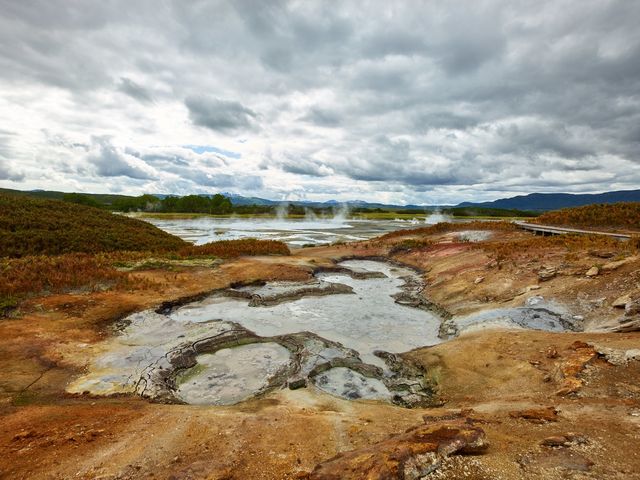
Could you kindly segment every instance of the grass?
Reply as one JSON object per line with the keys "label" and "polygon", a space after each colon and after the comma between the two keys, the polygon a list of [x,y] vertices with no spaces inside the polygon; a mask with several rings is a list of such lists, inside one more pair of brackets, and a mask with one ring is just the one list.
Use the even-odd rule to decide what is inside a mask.
{"label": "grass", "polygon": [[636,202],[622,202],[613,204],[599,204],[573,208],[562,209],[545,213],[536,219],[536,222],[541,224],[574,227],[634,230],[640,231],[640,203]]}
{"label": "grass", "polygon": [[464,217],[468,218],[472,217],[493,218],[526,218],[538,216],[538,213],[520,210],[480,207],[453,207],[441,209],[441,213],[458,217]]}
{"label": "grass", "polygon": [[252,255],[290,255],[287,245],[279,241],[247,239],[216,242],[195,246],[163,231],[146,222],[88,206],[52,200],[0,194],[0,316],[18,306],[24,299],[37,294],[58,293],[80,288],[91,290],[109,288],[120,285],[128,285],[129,277],[127,273],[117,270],[119,266],[137,262],[144,265],[145,259],[158,258],[161,264],[166,259],[228,258]]}
{"label": "grass", "polygon": [[32,255],[56,255],[72,253],[96,253],[116,251],[169,251],[184,247],[187,243],[181,239],[169,234],[146,222],[111,213],[104,210],[83,205],[58,201],[0,194],[0,257],[10,257],[17,258]]}
{"label": "grass", "polygon": [[56,256],[40,255],[14,259],[0,259],[0,313],[4,313],[16,307],[24,298],[34,293],[54,293],[67,291],[74,288],[82,288],[94,290],[128,282],[127,275],[115,269],[107,259],[84,253],[75,253]]}
{"label": "grass", "polygon": [[379,237],[379,240],[387,240],[400,237],[415,236],[422,236],[438,234],[457,231],[470,230],[493,230],[510,231],[517,230],[517,226],[509,222],[503,221],[488,222],[484,221],[471,221],[463,223],[452,223],[444,222],[433,225],[411,229],[398,230]]}
{"label": "grass", "polygon": [[389,251],[389,255],[400,253],[404,253],[412,251],[419,250],[429,247],[434,243],[429,240],[423,239],[406,239],[401,241],[394,244]]}
{"label": "grass", "polygon": [[[277,241],[269,240],[242,239],[214,242],[197,246],[191,245],[172,251],[163,250],[159,252],[149,251],[130,251],[104,252],[96,254],[76,253],[57,255],[32,255],[19,258],[0,258],[0,316],[4,316],[26,299],[34,295],[56,293],[61,293],[80,288],[91,291],[119,287],[133,287],[129,275],[121,269],[131,270],[132,265],[137,269],[162,268],[184,267],[180,260],[212,258],[228,258],[257,255],[290,255],[287,244]],[[202,266],[202,262],[194,262],[193,266]]]}
{"label": "grass", "polygon": [[564,253],[567,259],[571,257],[577,258],[594,251],[609,251],[619,258],[636,253],[640,250],[640,237],[627,241],[622,241],[609,237],[598,235],[558,235],[556,236],[537,236],[509,241],[483,242],[474,244],[476,248],[480,248],[486,252],[501,265],[505,262],[528,258],[534,251],[546,252],[553,251]]}
{"label": "grass", "polygon": [[192,245],[181,249],[177,252],[179,256],[184,257],[211,256],[221,258],[227,258],[243,256],[274,255],[289,255],[290,251],[287,245],[283,242],[272,240],[242,239],[237,240],[227,240],[209,243],[202,245]]}

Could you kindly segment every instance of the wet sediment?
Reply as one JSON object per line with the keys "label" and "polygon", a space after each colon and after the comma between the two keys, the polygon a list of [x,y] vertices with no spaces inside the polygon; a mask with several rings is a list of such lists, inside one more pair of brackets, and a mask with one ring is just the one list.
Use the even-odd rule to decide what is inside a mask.
{"label": "wet sediment", "polygon": [[355,350],[347,348],[337,342],[330,341],[310,332],[302,332],[269,337],[262,337],[237,324],[232,324],[230,329],[219,334],[179,346],[166,354],[166,365],[158,363],[150,366],[137,382],[136,391],[141,396],[165,403],[183,403],[175,392],[180,388],[177,380],[180,373],[197,365],[199,355],[212,354],[224,349],[259,343],[275,343],[287,349],[290,353],[290,360],[287,366],[269,378],[266,386],[250,395],[256,397],[278,388],[288,387],[292,389],[300,388],[315,383],[318,376],[332,369],[343,368],[356,372],[366,378],[381,381],[387,388],[391,395],[388,400],[395,404],[406,407],[429,406],[436,404],[434,385],[430,383],[423,368],[394,354],[386,352],[375,352],[388,366],[387,372],[375,365],[364,363]]}
{"label": "wet sediment", "polygon": [[[101,378],[123,378],[120,392],[131,392],[159,402],[184,403],[183,379],[196,371],[204,385],[189,384],[199,398],[206,398],[206,386],[221,390],[224,378],[239,379],[240,373],[231,371],[228,375],[198,361],[199,357],[211,361],[219,352],[251,345],[265,345],[261,352],[267,357],[253,359],[255,365],[269,364],[271,368],[245,398],[260,396],[279,388],[297,389],[312,386],[346,398],[382,399],[405,407],[437,405],[436,388],[424,368],[401,355],[378,348],[367,351],[366,347],[382,341],[390,349],[404,351],[444,340],[477,323],[499,319],[523,327],[555,330],[576,329],[576,324],[564,313],[559,313],[543,302],[519,308],[482,312],[474,318],[453,318],[452,313],[423,297],[424,281],[404,265],[386,261],[384,268],[345,261],[346,265],[319,268],[314,272],[315,278],[307,282],[253,282],[164,303],[150,315],[139,314],[138,324],[132,326],[127,318],[122,323],[128,330],[117,351],[101,365],[102,371],[77,386],[79,390],[95,388],[97,393],[108,394],[109,390],[98,386]],[[403,323],[376,316],[371,328],[377,328],[377,321],[386,321],[385,327],[396,331],[393,338],[377,338],[389,330],[376,331],[376,338],[363,340],[357,337],[359,327],[366,334],[367,325],[352,324],[357,330],[343,330],[344,340],[324,338],[333,334],[324,324],[319,329],[322,335],[308,330],[317,326],[313,323],[278,319],[276,312],[293,313],[301,308],[296,301],[326,295],[356,295],[358,300],[372,303],[390,297],[384,308],[394,304],[428,312],[432,315],[423,317],[396,311]],[[397,331],[410,325],[408,336],[416,335],[419,323],[437,321],[414,348]],[[361,281],[379,279],[387,290],[382,296],[374,284],[363,286],[358,281],[349,285],[337,282],[332,273]],[[266,345],[276,345],[289,351],[288,361],[275,362]],[[259,323],[231,320],[245,313],[244,308],[250,308]],[[326,304],[307,303],[297,314],[315,315],[321,313],[310,309]],[[329,326],[340,324],[343,320],[330,318]],[[336,311],[335,299],[331,304],[335,314],[341,315],[340,306]],[[230,302],[246,300],[244,306],[237,302],[227,306],[225,298]],[[273,310],[274,305],[294,310]],[[153,345],[152,339],[161,339],[162,343]],[[278,324],[277,328],[269,327],[271,320]],[[286,332],[296,328],[305,328],[299,332]],[[366,305],[376,310],[381,305]],[[217,318],[218,313],[228,318]]]}

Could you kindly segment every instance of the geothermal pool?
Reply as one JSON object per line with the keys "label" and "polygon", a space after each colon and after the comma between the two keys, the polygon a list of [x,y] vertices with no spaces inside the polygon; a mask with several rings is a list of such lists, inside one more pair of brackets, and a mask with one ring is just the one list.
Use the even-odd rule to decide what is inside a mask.
{"label": "geothermal pool", "polygon": [[314,245],[365,240],[396,230],[421,226],[448,220],[443,215],[428,216],[426,223],[424,218],[380,220],[351,219],[340,215],[324,219],[315,217],[296,219],[274,218],[232,218],[210,217],[186,218],[161,218],[146,216],[139,217],[170,233],[197,244],[201,244],[221,240],[229,240],[245,238],[254,238],[280,240],[292,246]]}
{"label": "geothermal pool", "polygon": [[[73,393],[87,392],[98,395],[134,393],[161,401],[221,405],[234,404],[279,388],[311,388],[344,398],[388,401],[404,406],[428,406],[431,393],[428,372],[397,355],[417,347],[434,345],[444,340],[439,337],[442,319],[426,307],[416,308],[407,305],[420,305],[421,278],[413,270],[384,262],[353,260],[342,262],[331,271],[320,272],[309,282],[279,282],[226,289],[191,303],[135,313],[125,319],[119,334],[99,346],[100,352],[86,374],[74,381],[67,389]],[[558,331],[564,329],[563,313],[539,297],[532,297],[526,307],[498,310],[449,321],[459,330],[485,324],[516,328],[534,328]]]}

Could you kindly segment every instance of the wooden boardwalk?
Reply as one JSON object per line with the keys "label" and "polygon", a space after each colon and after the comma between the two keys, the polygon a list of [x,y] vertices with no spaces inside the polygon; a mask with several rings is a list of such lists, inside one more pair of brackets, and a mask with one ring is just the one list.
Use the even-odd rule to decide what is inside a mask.
{"label": "wooden boardwalk", "polygon": [[623,240],[629,240],[632,235],[626,234],[579,229],[544,225],[533,224],[520,221],[513,222],[521,229],[527,230],[539,235],[556,235],[565,234],[598,235],[607,236]]}

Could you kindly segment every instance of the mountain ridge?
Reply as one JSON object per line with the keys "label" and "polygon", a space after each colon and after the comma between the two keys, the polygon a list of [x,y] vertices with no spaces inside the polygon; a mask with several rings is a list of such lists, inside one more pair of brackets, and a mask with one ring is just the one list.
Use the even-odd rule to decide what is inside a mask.
{"label": "mountain ridge", "polygon": [[583,206],[593,204],[606,204],[624,202],[640,202],[640,190],[620,190],[593,194],[549,193],[534,193],[499,199],[494,201],[477,203],[473,202],[463,202],[457,205],[457,207],[472,207],[493,208],[544,211]]}
{"label": "mountain ridge", "polygon": [[[410,204],[402,205],[356,200],[341,202],[334,200],[322,201],[288,200],[274,200],[251,196],[250,197],[222,191],[223,195],[228,196],[234,206],[252,205],[275,206],[285,203],[305,207],[336,207],[345,205],[351,208],[411,209],[428,211],[440,208],[494,208],[512,210],[535,211],[546,211],[601,203],[605,204],[623,202],[640,202],[640,189],[636,190],[622,190],[591,194],[553,193],[533,193],[508,197],[486,202],[463,202],[456,205],[422,205]],[[66,192],[38,190],[24,191],[7,189],[0,189],[0,192],[33,196],[44,198],[62,199]],[[127,198],[132,196],[113,194],[84,194],[95,198],[103,203],[109,204],[120,198]],[[164,198],[177,195],[157,193],[153,195],[159,198]],[[208,197],[214,194],[200,194]]]}

